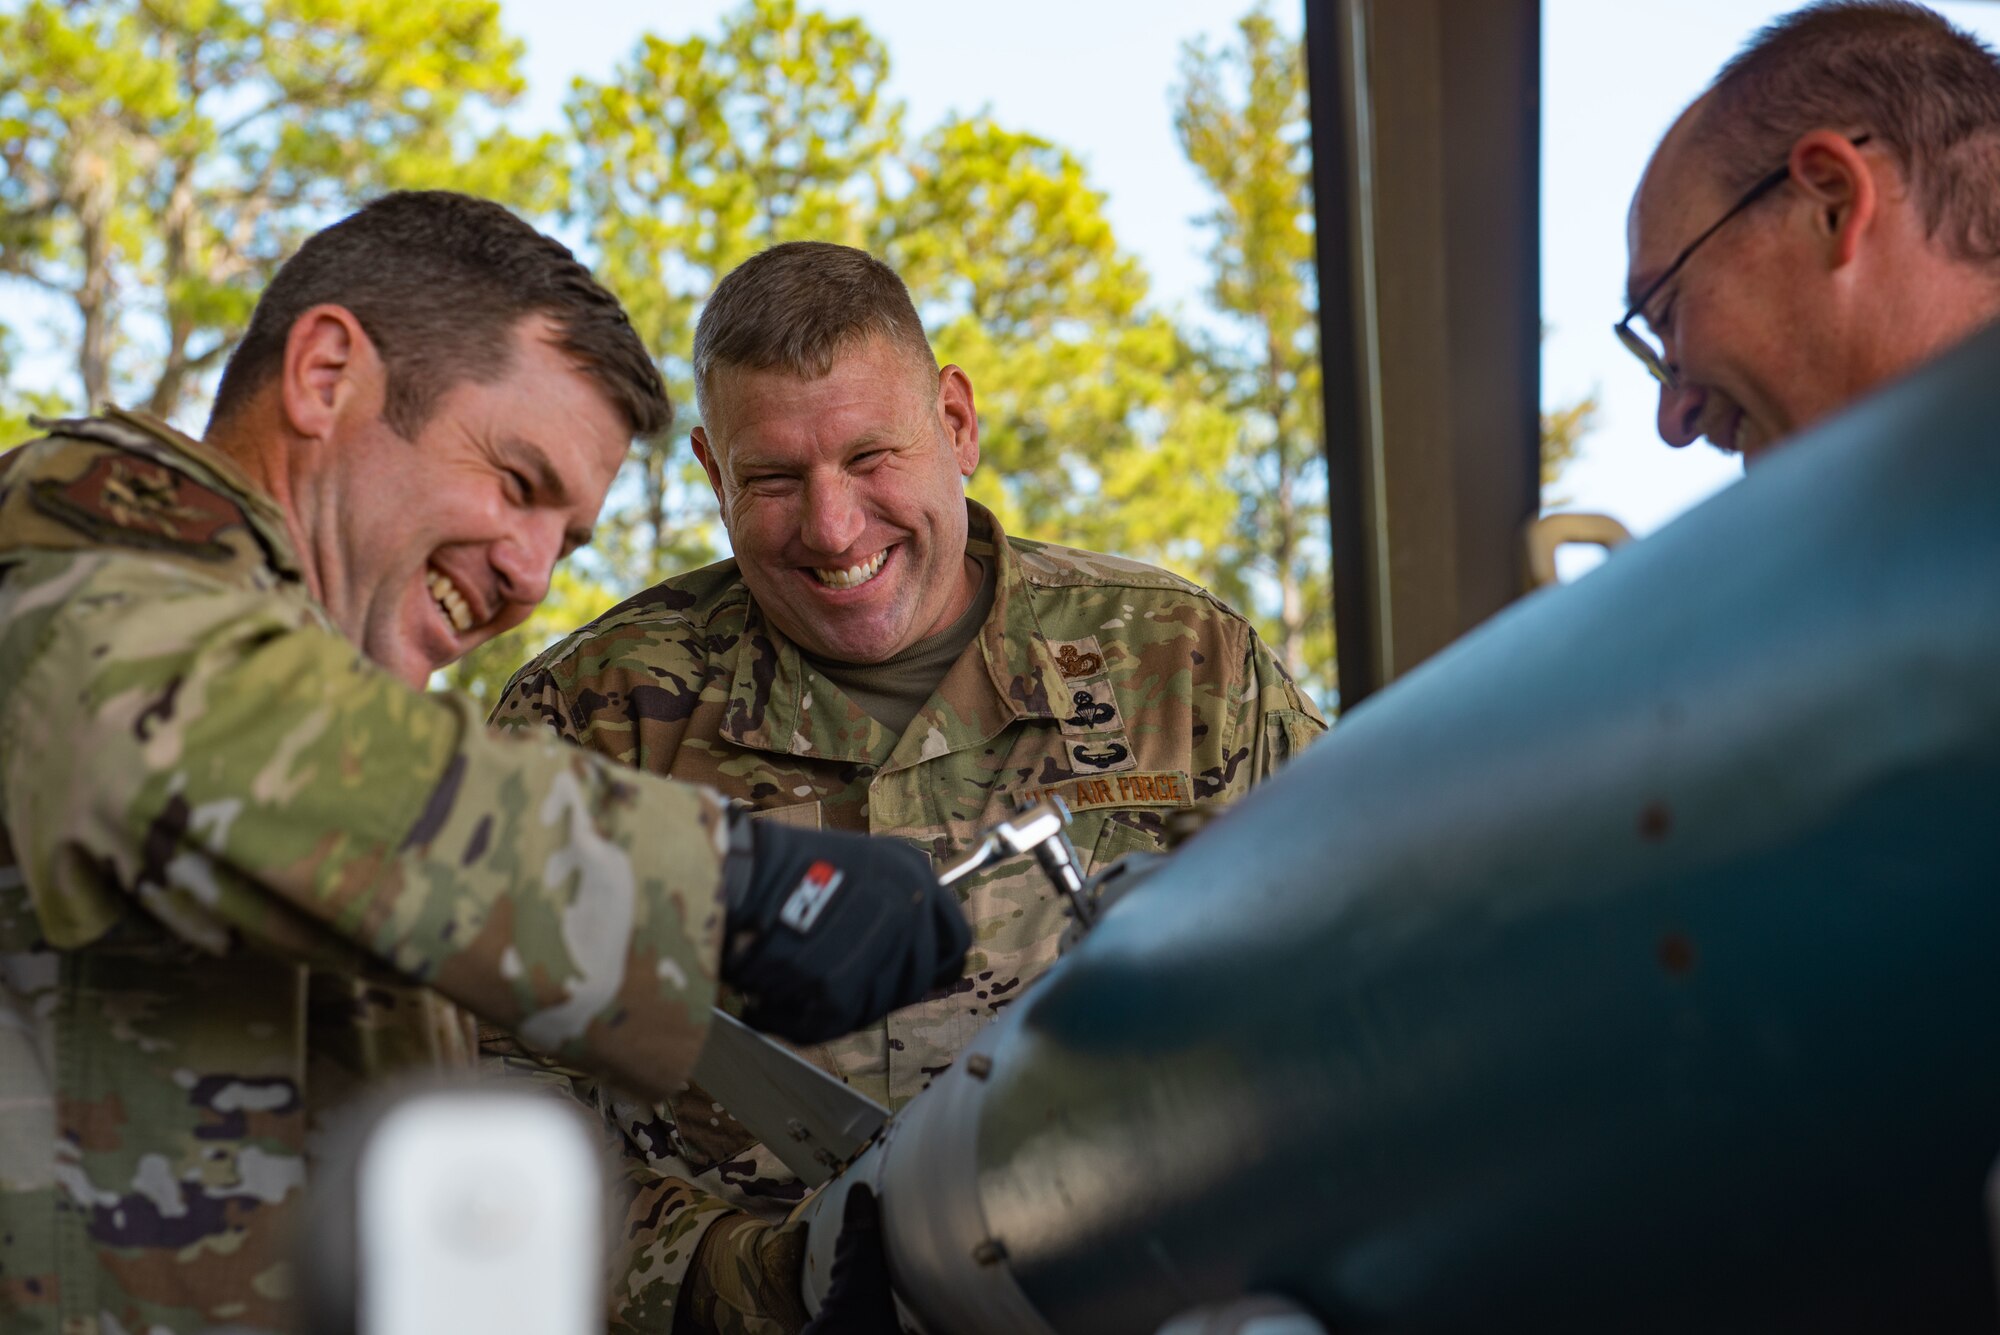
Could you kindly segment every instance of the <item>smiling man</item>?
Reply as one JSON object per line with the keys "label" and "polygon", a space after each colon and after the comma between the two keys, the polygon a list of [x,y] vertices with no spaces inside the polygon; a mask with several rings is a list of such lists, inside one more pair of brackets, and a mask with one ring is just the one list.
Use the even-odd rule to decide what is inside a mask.
{"label": "smiling man", "polygon": [[[776,824],[891,834],[940,859],[963,851],[984,826],[1045,791],[1067,799],[1086,872],[1162,842],[1168,819],[1191,806],[1232,801],[1324,730],[1323,721],[1242,618],[1193,584],[1137,562],[1013,538],[963,492],[980,459],[973,384],[958,366],[938,366],[903,283],[882,263],[850,247],[804,242],[780,245],[748,261],[720,283],[699,319],[693,359],[703,421],[691,438],[720,504],[735,559],[661,583],[600,618],[522,670],[496,710],[495,723],[555,733],[642,769],[711,784]],[[770,1226],[802,1188],[697,1087],[660,1109],[620,1105],[626,1137],[661,1177],[633,1218],[675,1217],[680,1234],[649,1271],[657,1286],[678,1285],[698,1239],[701,1253],[677,1310],[678,1330],[779,1330],[798,1324],[796,1239]],[[1032,863],[1019,862],[960,884],[976,940],[965,977],[950,989],[809,1055],[877,1099],[899,1107],[948,1065],[983,1024],[1053,962],[1065,920],[1060,898]]]}
{"label": "smiling man", "polygon": [[[224,375],[205,441],[125,412],[49,424],[50,435],[0,459],[0,1303],[8,1332],[290,1330],[288,1248],[321,1118],[368,1083],[403,1068],[463,1065],[475,1054],[473,1014],[513,1032],[534,1051],[663,1098],[687,1072],[703,1040],[718,975],[747,995],[746,1018],[799,1040],[837,1036],[957,976],[967,929],[924,858],[893,841],[749,828],[707,791],[630,772],[554,741],[490,735],[464,700],[421,693],[430,672],[528,615],[562,554],[585,540],[632,436],[665,429],[671,413],[659,375],[617,303],[566,250],[491,202],[428,191],[389,196],[311,239],[272,281]],[[805,921],[787,909],[824,864],[841,879]]]}
{"label": "smiling man", "polygon": [[1844,0],[1806,7],[1771,24],[1730,61],[1664,137],[1637,190],[1628,217],[1630,310],[1617,332],[1661,384],[1657,428],[1677,448],[1701,437],[1754,463],[1758,455],[1875,387],[1914,368],[2000,315],[2000,64],[1983,44],[1924,7],[1892,0]]}

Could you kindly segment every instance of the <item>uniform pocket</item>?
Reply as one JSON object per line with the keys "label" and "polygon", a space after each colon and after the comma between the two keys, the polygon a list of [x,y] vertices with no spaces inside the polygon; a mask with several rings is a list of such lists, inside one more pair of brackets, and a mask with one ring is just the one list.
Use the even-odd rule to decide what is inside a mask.
{"label": "uniform pocket", "polygon": [[1084,875],[1092,875],[1127,855],[1136,852],[1158,852],[1164,848],[1164,830],[1161,813],[1135,811],[1107,813],[1085,861]]}
{"label": "uniform pocket", "polygon": [[1301,711],[1285,709],[1269,711],[1265,719],[1266,745],[1273,768],[1286,763],[1322,735],[1325,730],[1317,721]]}

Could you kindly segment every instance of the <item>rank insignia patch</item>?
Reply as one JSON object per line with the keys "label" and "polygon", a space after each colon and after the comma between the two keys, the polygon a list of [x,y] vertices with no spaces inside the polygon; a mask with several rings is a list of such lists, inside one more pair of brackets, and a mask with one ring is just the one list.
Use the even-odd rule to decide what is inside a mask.
{"label": "rank insignia patch", "polygon": [[123,455],[100,456],[82,475],[66,483],[44,478],[31,485],[31,501],[38,510],[101,541],[153,550],[174,551],[214,560],[231,557],[231,550],[219,540],[224,531],[247,524],[242,511],[233,501],[177,471],[150,460]]}

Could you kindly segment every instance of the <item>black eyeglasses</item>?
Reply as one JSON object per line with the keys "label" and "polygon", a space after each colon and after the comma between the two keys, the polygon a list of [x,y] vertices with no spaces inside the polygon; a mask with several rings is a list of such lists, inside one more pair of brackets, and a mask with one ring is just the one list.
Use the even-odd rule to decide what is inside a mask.
{"label": "black eyeglasses", "polygon": [[[1661,350],[1632,328],[1632,321],[1640,317],[1647,305],[1680,270],[1699,247],[1730,221],[1789,179],[1791,169],[1788,163],[1758,181],[1734,205],[1683,249],[1655,281],[1639,294],[1614,330],[1619,339],[1660,383],[1670,389],[1678,388],[1678,377]],[[1868,142],[1871,136],[1864,133],[1850,140],[1857,147]]]}

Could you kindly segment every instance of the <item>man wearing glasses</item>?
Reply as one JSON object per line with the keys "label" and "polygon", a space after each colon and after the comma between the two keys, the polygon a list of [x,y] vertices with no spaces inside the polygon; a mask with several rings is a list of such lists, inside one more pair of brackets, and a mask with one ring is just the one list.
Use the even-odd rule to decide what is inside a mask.
{"label": "man wearing glasses", "polygon": [[1941,352],[2000,315],[2000,60],[1976,39],[1920,5],[1894,0],[1838,0],[1811,5],[1775,21],[1732,59],[1664,137],[1639,185],[1628,218],[1630,308],[1615,331],[1660,383],[1658,432],[1676,448],[1701,437],[1750,461],[1811,423]]}

